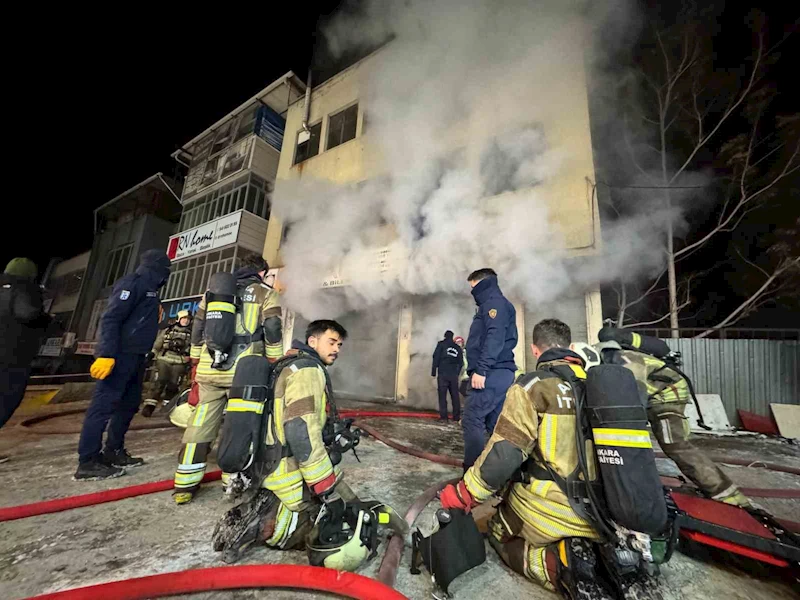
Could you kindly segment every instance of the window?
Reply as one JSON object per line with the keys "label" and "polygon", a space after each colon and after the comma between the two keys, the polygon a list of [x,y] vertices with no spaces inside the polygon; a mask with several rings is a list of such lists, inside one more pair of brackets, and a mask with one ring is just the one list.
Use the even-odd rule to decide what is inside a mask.
{"label": "window", "polygon": [[[321,130],[322,123],[321,122],[309,127],[310,134],[310,138],[304,142],[297,144],[295,156],[294,164],[298,164],[318,154],[319,150]],[[298,135],[298,140],[300,135],[301,131]]]}
{"label": "window", "polygon": [[106,287],[113,285],[116,281],[127,273],[128,265],[132,249],[132,243],[114,250],[109,256],[105,273],[103,280]]}
{"label": "window", "polygon": [[327,142],[327,149],[331,149],[343,143],[355,138],[358,112],[358,105],[356,104],[333,115],[329,118],[329,122]]}

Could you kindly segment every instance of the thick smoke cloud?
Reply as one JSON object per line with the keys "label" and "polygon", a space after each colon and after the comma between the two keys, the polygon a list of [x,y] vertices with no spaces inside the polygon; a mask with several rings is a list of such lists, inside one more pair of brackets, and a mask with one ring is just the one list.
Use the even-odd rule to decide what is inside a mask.
{"label": "thick smoke cloud", "polygon": [[[361,95],[368,119],[367,142],[380,156],[382,176],[347,186],[308,179],[280,183],[274,196],[274,211],[291,227],[282,246],[287,304],[306,318],[329,317],[413,295],[422,311],[415,306],[412,370],[419,373],[445,329],[467,328],[473,312],[465,275],[478,267],[491,266],[500,273],[501,286],[509,297],[531,304],[551,304],[568,292],[573,295],[619,275],[657,269],[664,260],[653,240],[658,234],[651,215],[628,221],[609,237],[604,256],[568,260],[562,230],[549,224],[548,183],[573,172],[569,148],[547,124],[563,119],[563,100],[573,94],[586,66],[602,62],[602,45],[594,42],[599,37],[617,42],[630,21],[617,2],[614,14],[596,14],[583,2],[443,0],[437,2],[374,0],[331,21],[324,33],[334,53],[394,39],[370,59],[371,68],[361,71]],[[334,274],[342,274],[349,283],[336,294],[319,294],[320,282]],[[375,248],[389,248],[387,265],[378,265]],[[447,301],[456,293],[466,301]]]}

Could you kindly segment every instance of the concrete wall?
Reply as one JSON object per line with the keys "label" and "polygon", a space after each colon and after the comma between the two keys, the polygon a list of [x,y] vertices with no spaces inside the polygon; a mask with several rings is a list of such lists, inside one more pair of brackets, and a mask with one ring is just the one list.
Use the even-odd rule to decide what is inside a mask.
{"label": "concrete wall", "polygon": [[[364,119],[370,110],[367,83],[371,69],[375,68],[379,53],[375,53],[317,87],[313,90],[308,125],[322,123],[319,154],[297,165],[293,165],[298,134],[301,130],[305,107],[304,98],[289,107],[276,184],[306,178],[327,180],[339,183],[353,183],[380,177],[388,172],[381,149]],[[595,180],[593,161],[586,82],[580,50],[576,48],[574,69],[558,73],[557,81],[545,81],[541,84],[548,87],[548,97],[560,97],[560,102],[549,104],[539,116],[547,140],[560,151],[561,165],[557,176],[535,188],[537,197],[546,199],[552,228],[561,234],[562,246],[571,257],[597,252],[600,244],[599,216],[594,204],[589,180]],[[534,367],[528,348],[531,329],[538,319],[553,316],[563,318],[572,326],[575,341],[596,341],[596,334],[603,324],[598,290],[590,290],[549,306],[527,306],[517,303],[520,341],[515,354],[520,367],[530,369]],[[499,110],[494,114],[485,114],[475,117],[482,123],[462,123],[441,141],[443,152],[466,147],[467,136],[480,135],[491,136],[521,126],[531,125],[524,115],[503,113]],[[409,376],[416,372],[411,358],[416,355],[412,335],[416,318],[413,300],[402,305],[398,330],[395,398],[402,402],[409,395]],[[357,102],[359,106],[356,138],[330,150],[326,149],[329,117]],[[263,255],[272,265],[281,266],[280,246],[283,230],[279,218],[273,214],[269,222]],[[486,210],[491,212],[493,203],[507,201],[509,195],[526,195],[532,191],[523,189],[486,199]],[[514,94],[513,82],[509,82],[508,93]],[[428,400],[415,400],[421,404],[428,404]]]}

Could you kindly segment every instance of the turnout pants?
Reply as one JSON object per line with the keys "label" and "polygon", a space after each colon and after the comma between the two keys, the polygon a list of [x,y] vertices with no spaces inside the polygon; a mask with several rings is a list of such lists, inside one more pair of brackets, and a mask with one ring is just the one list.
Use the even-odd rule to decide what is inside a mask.
{"label": "turnout pants", "polygon": [[[155,381],[149,384],[149,389],[150,397],[145,400],[145,404],[157,404],[166,399],[171,399],[179,390],[179,380],[186,370],[186,365],[182,363],[173,363],[162,360],[157,360],[156,365],[157,376]],[[156,403],[148,402],[148,400],[154,400]]]}
{"label": "turnout pants", "polygon": [[22,366],[24,367],[0,364],[0,429],[4,426],[22,402],[30,373],[30,366]]}
{"label": "turnout pants", "polygon": [[486,378],[485,388],[481,390],[472,389],[468,397],[462,420],[463,435],[465,448],[464,461],[464,469],[471,467],[482,453],[487,439],[492,433],[502,410],[507,390],[514,383],[514,372],[506,369],[497,369],[489,372]]}
{"label": "turnout pants", "polygon": [[175,491],[184,492],[196,492],[205,473],[207,465],[206,461],[211,447],[218,434],[221,424],[229,390],[229,387],[219,387],[209,383],[198,382],[199,390],[199,400],[193,417],[184,433],[179,458],[179,464],[175,474],[174,485]]}
{"label": "turnout pants", "polygon": [[141,401],[142,385],[145,368],[145,359],[144,355],[122,354],[117,357],[114,367],[110,375],[96,384],[92,400],[85,416],[78,447],[79,461],[83,463],[97,459],[101,453],[103,434],[107,430],[105,448],[110,451],[117,451],[123,449],[125,435]]}
{"label": "turnout pants", "polygon": [[437,377],[437,381],[440,418],[446,420],[448,416],[447,405],[447,394],[449,390],[452,405],[453,420],[460,420],[461,407],[460,403],[458,374],[448,375],[439,373]]}
{"label": "turnout pants", "polygon": [[506,565],[516,572],[533,581],[551,591],[555,591],[557,551],[557,543],[564,538],[554,535],[542,534],[542,538],[533,543],[521,537],[513,535],[498,511],[489,521],[489,541]]}
{"label": "turnout pants", "polygon": [[733,493],[736,489],[729,477],[700,450],[689,441],[690,433],[690,426],[685,414],[686,403],[669,402],[671,403],[651,404],[648,408],[647,413],[654,435],[665,454],[674,461],[683,474],[694,483],[702,492],[711,497],[729,489]]}

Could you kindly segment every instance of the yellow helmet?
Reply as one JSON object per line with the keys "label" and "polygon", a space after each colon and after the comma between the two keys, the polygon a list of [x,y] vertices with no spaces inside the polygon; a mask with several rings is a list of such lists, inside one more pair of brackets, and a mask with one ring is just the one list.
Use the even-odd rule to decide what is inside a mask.
{"label": "yellow helmet", "polygon": [[315,526],[311,533],[307,547],[309,561],[312,566],[322,566],[342,571],[356,571],[363,563],[377,556],[378,536],[378,525],[389,523],[389,514],[382,503],[374,502],[356,502],[346,504],[343,512],[333,515],[325,506],[322,510]]}
{"label": "yellow helmet", "polygon": [[190,318],[191,316],[190,312],[187,310],[182,310],[177,313],[177,317],[179,321],[181,319],[184,318]]}

